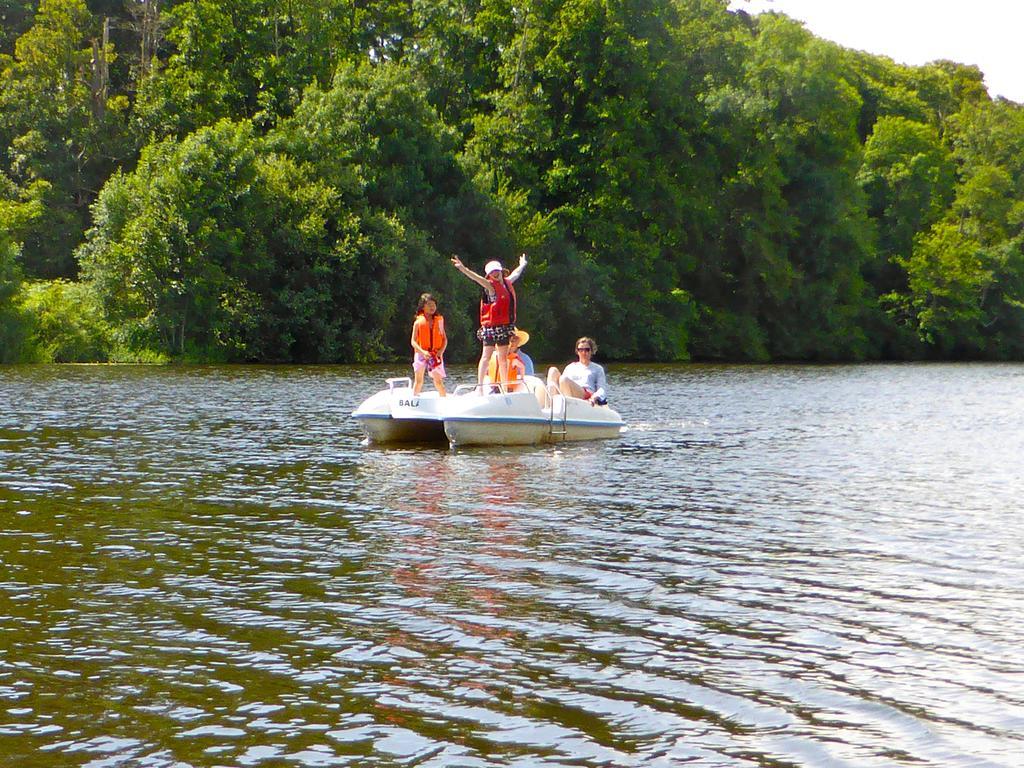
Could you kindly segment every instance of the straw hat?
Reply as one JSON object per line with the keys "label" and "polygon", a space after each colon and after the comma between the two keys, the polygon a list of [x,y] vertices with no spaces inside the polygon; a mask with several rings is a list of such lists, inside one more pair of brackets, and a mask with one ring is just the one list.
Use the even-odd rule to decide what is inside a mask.
{"label": "straw hat", "polygon": [[518,342],[518,346],[522,347],[528,342],[530,338],[530,334],[526,331],[522,329],[516,328],[514,330],[514,334]]}

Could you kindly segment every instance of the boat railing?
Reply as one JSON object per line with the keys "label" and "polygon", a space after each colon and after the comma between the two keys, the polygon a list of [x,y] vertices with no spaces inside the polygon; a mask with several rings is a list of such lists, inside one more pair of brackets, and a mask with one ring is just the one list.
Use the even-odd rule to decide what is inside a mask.
{"label": "boat railing", "polygon": [[479,394],[509,394],[515,392],[525,391],[516,382],[510,385],[503,382],[489,382],[482,384],[462,384],[457,386],[453,393],[455,396],[468,394],[472,392]]}
{"label": "boat railing", "polygon": [[393,390],[396,388],[412,388],[412,382],[411,378],[406,376],[407,377],[399,377],[387,378],[386,382],[389,390]]}

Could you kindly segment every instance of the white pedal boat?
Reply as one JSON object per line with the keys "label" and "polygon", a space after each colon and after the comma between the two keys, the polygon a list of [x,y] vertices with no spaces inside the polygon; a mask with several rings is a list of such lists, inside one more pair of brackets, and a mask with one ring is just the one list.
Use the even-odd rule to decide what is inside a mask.
{"label": "white pedal boat", "polygon": [[493,394],[480,392],[478,386],[459,387],[453,396],[446,398],[442,411],[444,430],[451,446],[486,445],[526,445],[611,438],[618,437],[624,425],[619,413],[607,406],[594,406],[584,400],[549,393],[544,382],[534,376],[526,376],[519,391]]}
{"label": "white pedal boat", "polygon": [[373,395],[359,405],[352,415],[359,423],[366,437],[372,442],[381,444],[390,443],[416,443],[447,442],[441,412],[445,401],[452,398],[442,398],[437,391],[422,392],[417,395],[413,393],[411,379],[407,377],[386,378],[387,388]]}

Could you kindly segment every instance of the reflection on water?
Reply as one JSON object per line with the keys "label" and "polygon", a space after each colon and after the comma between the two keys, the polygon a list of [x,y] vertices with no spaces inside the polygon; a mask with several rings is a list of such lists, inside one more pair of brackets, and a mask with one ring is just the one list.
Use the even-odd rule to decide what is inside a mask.
{"label": "reflection on water", "polygon": [[1024,366],[826,367],[610,367],[616,403],[631,427],[618,441],[524,449],[383,449],[363,446],[349,411],[395,369],[38,367],[0,369],[0,708],[0,765],[278,766],[631,766],[1013,766],[1024,751],[1024,698],[1018,650],[1024,642],[1019,457],[1024,454]]}

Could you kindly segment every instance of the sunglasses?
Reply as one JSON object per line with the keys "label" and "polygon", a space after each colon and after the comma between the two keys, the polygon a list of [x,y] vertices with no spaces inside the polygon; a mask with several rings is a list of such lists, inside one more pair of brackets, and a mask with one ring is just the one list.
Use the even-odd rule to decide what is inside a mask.
{"label": "sunglasses", "polygon": [[583,351],[588,352],[592,351],[590,347],[576,347],[577,351]]}

